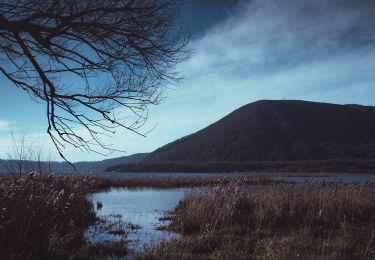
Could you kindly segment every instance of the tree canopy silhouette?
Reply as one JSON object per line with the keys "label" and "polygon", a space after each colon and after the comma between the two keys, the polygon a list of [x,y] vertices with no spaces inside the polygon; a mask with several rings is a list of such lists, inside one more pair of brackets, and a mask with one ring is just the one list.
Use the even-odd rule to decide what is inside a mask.
{"label": "tree canopy silhouette", "polygon": [[[113,151],[113,146],[101,142],[102,135],[112,134],[119,127],[141,134],[139,130],[147,118],[147,105],[159,103],[164,85],[169,82],[174,84],[179,78],[174,69],[175,65],[187,57],[186,52],[187,36],[175,26],[176,12],[176,2],[171,0],[0,0],[0,72],[17,87],[23,89],[36,101],[45,103],[48,122],[47,132],[51,138],[61,157],[65,159],[63,150],[67,144],[83,150],[100,152],[101,148]],[[124,108],[133,116],[129,119],[129,113],[124,114]]]}

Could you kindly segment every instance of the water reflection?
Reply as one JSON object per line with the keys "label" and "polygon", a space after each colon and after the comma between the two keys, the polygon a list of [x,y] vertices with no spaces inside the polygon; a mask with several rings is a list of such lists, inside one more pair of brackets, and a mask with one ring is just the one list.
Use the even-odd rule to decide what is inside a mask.
{"label": "water reflection", "polygon": [[[129,249],[134,253],[145,250],[144,248],[157,245],[163,241],[180,237],[175,233],[163,230],[157,230],[158,227],[167,225],[169,221],[161,220],[163,216],[175,208],[183,197],[185,190],[184,188],[164,189],[156,189],[146,188],[144,189],[112,189],[107,192],[102,192],[91,195],[91,199],[97,206],[97,202],[101,202],[102,206],[100,210],[97,209],[97,214],[99,218],[104,219],[110,218],[111,223],[122,225],[128,233],[127,239],[130,240]],[[122,234],[117,234],[113,232],[108,233],[104,228],[100,228],[96,225],[87,230],[86,235],[86,239],[92,243],[102,242],[110,240],[119,240],[123,238]]]}

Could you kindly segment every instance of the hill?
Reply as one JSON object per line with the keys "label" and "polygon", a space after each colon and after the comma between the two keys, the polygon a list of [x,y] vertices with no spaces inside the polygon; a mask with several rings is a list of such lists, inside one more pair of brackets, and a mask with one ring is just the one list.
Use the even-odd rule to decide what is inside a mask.
{"label": "hill", "polygon": [[299,101],[258,101],[239,108],[219,121],[196,133],[166,145],[149,154],[143,162],[182,161],[260,161],[293,160],[342,159],[375,159],[375,107],[370,107],[355,105],[339,105]]}
{"label": "hill", "polygon": [[[231,164],[238,163],[244,164],[258,162],[297,162],[335,160],[362,160],[371,161],[375,160],[375,107],[371,106],[349,105],[341,105],[303,101],[287,100],[278,101],[262,100],[241,107],[215,123],[191,135],[182,138],[166,145],[149,154],[137,167],[133,166],[133,170],[147,164],[161,165],[172,164],[181,163],[185,165],[190,163],[197,165],[227,162]],[[130,167],[122,167],[122,171]]]}

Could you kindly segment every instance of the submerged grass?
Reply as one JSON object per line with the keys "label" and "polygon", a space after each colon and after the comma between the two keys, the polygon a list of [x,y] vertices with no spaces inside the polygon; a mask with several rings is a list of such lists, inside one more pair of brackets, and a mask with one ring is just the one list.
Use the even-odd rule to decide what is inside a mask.
{"label": "submerged grass", "polygon": [[375,183],[355,184],[331,184],[310,182],[300,186],[275,185],[256,187],[244,187],[236,180],[226,184],[188,193],[173,214],[172,228],[182,233],[182,238],[168,242],[138,257],[142,259],[375,259]]}

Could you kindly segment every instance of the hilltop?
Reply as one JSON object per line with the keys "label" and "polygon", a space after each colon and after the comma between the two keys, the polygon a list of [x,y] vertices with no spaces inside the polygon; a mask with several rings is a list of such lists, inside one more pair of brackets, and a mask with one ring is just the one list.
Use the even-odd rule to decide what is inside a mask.
{"label": "hilltop", "polygon": [[[225,117],[209,126],[195,133],[177,140],[158,149],[146,156],[137,167],[133,166],[132,170],[148,167],[152,164],[157,165],[178,163],[185,166],[189,164],[199,165],[221,163],[232,164],[248,164],[272,162],[278,164],[285,162],[291,163],[311,161],[315,162],[324,161],[345,161],[350,160],[363,161],[375,161],[375,107],[371,106],[351,105],[343,105],[291,100],[262,100],[244,106],[234,111]],[[115,166],[112,170],[117,170]]]}

